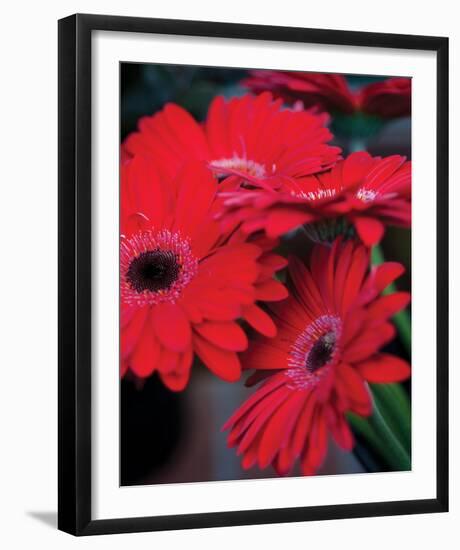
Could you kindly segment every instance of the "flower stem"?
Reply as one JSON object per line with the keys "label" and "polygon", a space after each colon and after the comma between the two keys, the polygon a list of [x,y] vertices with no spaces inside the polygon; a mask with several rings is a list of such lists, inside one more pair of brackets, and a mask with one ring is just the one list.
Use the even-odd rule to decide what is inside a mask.
{"label": "flower stem", "polygon": [[373,415],[368,420],[370,425],[385,447],[385,455],[389,464],[397,470],[411,470],[411,463],[410,456],[406,451],[388,424],[380,409],[380,407],[376,399],[374,399]]}
{"label": "flower stem", "polygon": [[[393,316],[393,321],[398,331],[401,342],[409,355],[411,355],[411,321],[410,316],[407,310],[402,310]],[[384,262],[384,257],[382,249],[379,244],[372,248],[372,258],[371,260],[373,265],[378,265]],[[383,292],[383,294],[390,294],[398,290],[393,282]]]}
{"label": "flower stem", "polygon": [[394,471],[406,471],[411,469],[411,462],[410,453],[404,447],[382,413],[378,400],[374,398],[372,417],[364,418],[352,413],[348,413],[348,419],[353,427],[371,446],[383,459],[388,466]]}
{"label": "flower stem", "polygon": [[399,384],[396,383],[392,384],[371,384],[372,393],[382,415],[386,419],[387,423],[406,451],[410,456],[411,452],[411,408],[409,399],[405,389]]}

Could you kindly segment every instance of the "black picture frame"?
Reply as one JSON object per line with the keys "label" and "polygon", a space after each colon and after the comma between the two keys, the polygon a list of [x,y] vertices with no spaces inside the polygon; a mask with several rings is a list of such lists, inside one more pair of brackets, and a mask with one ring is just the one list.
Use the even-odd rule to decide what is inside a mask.
{"label": "black picture frame", "polygon": [[[59,387],[58,528],[74,535],[86,535],[287,522],[439,512],[448,511],[448,39],[443,37],[421,36],[191,21],[78,14],[59,20],[59,167]],[[436,51],[437,58],[437,368],[437,497],[432,499],[335,505],[145,517],[93,520],[91,513],[91,194],[91,33],[96,30],[261,40],[354,46],[425,50]]]}

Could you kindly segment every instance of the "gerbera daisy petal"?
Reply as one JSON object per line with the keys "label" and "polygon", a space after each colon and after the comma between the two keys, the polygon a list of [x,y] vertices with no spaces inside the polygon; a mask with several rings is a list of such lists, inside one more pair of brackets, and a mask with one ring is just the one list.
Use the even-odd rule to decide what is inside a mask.
{"label": "gerbera daisy petal", "polygon": [[[183,310],[180,306],[168,302],[164,302],[156,305],[152,312],[153,327],[158,338],[163,345],[172,351],[179,352],[185,352],[191,343],[191,329],[189,321]],[[170,329],[174,326],[174,330]]]}
{"label": "gerbera daisy petal", "polygon": [[150,376],[157,366],[161,348],[148,321],[144,326],[144,330],[132,355],[129,360],[129,364],[131,369],[138,377],[143,378]]}
{"label": "gerbera daisy petal", "polygon": [[288,293],[285,287],[280,282],[273,280],[269,280],[257,285],[256,288],[256,294],[255,292],[256,299],[264,301],[276,301],[283,300],[288,297]]}
{"label": "gerbera daisy petal", "polygon": [[310,273],[302,262],[293,256],[290,260],[290,275],[294,283],[297,295],[300,299],[303,306],[309,313],[312,318],[320,316],[324,308],[324,303],[318,288]]}
{"label": "gerbera daisy petal", "polygon": [[[341,302],[342,313],[346,313],[348,310],[358,297],[369,263],[369,256],[366,249],[362,247],[357,247],[354,251],[350,251],[351,259],[345,281],[342,290],[343,294]],[[346,259],[344,263],[348,263]]]}
{"label": "gerbera daisy petal", "polygon": [[160,376],[163,382],[170,390],[178,392],[184,390],[189,381],[191,370],[193,355],[192,349],[189,349],[179,356],[174,369],[168,369],[160,373]]}
{"label": "gerbera daisy petal", "polygon": [[401,291],[382,296],[373,302],[369,307],[367,311],[370,316],[377,319],[388,319],[398,312],[406,308],[410,301],[410,293]]}
{"label": "gerbera daisy petal", "polygon": [[345,363],[341,363],[337,369],[337,374],[347,390],[347,394],[352,401],[363,404],[371,403],[371,399],[369,391],[363,379],[357,371],[349,365]]}
{"label": "gerbera daisy petal", "polygon": [[305,392],[297,392],[298,397],[289,417],[283,429],[284,435],[281,444],[280,454],[283,455],[278,466],[281,466],[283,470],[287,470],[291,468],[295,458],[294,453],[294,446],[295,428],[299,421],[300,415],[303,413],[306,403],[310,397],[311,392],[307,391]]}
{"label": "gerbera daisy petal", "polygon": [[169,128],[176,130],[181,129],[175,132],[175,137],[191,155],[193,154],[195,158],[202,159],[207,151],[207,145],[203,131],[200,126],[186,110],[173,103],[169,103],[165,107],[163,112]]}
{"label": "gerbera daisy petal", "polygon": [[[241,356],[246,368],[266,370],[276,370],[285,368],[288,355],[288,351],[276,345],[277,337],[266,341],[257,340],[251,343],[251,345],[248,350],[244,352]],[[279,337],[279,331],[277,335]]]}
{"label": "gerbera daisy petal", "polygon": [[366,304],[375,299],[377,295],[388,287],[389,285],[403,274],[405,270],[402,264],[395,262],[386,262],[383,264],[373,266],[360,292],[359,304],[361,305]]}
{"label": "gerbera daisy petal", "polygon": [[[289,391],[284,386],[280,386],[273,391],[266,395],[265,399],[256,403],[232,425],[230,436],[228,441],[229,446],[238,445],[238,455],[251,443],[253,438],[250,434],[255,435],[264,423],[289,395]],[[246,435],[250,436],[250,441],[247,440]],[[246,446],[243,442],[243,440],[248,442]]]}
{"label": "gerbera daisy petal", "polygon": [[120,308],[120,329],[124,328],[130,323],[137,311],[136,307],[123,304],[122,304]]}
{"label": "gerbera daisy petal", "polygon": [[[312,220],[311,214],[297,210],[286,208],[277,208],[269,212],[263,226],[266,229],[267,237],[278,237],[299,226]],[[254,229],[246,224],[245,228],[247,232],[249,232]]]}
{"label": "gerbera daisy petal", "polygon": [[194,326],[194,330],[211,343],[223,349],[231,351],[244,351],[248,345],[248,341],[245,333],[237,323],[233,322],[205,322],[205,323]]}
{"label": "gerbera daisy petal", "polygon": [[313,418],[311,433],[309,439],[307,448],[303,455],[301,462],[301,468],[304,475],[310,475],[314,473],[323,461],[327,452],[327,436],[328,432],[325,414],[321,408],[317,407],[315,413],[314,420]]}
{"label": "gerbera daisy petal", "polygon": [[353,188],[360,184],[372,168],[375,164],[375,161],[368,152],[363,151],[359,151],[348,156],[342,164],[342,179],[344,188],[347,189]]}
{"label": "gerbera daisy petal", "polygon": [[250,446],[244,454],[241,464],[242,468],[246,470],[252,467],[256,463],[257,459],[258,447],[260,440],[262,436],[262,432],[260,432],[253,441]]}
{"label": "gerbera daisy petal", "polygon": [[403,274],[405,270],[403,265],[399,263],[395,262],[386,262],[378,266],[375,269],[373,285],[378,293],[384,290],[393,282]]}
{"label": "gerbera daisy petal", "polygon": [[[274,253],[269,252],[260,257],[259,263],[266,267],[270,269],[272,273],[281,269],[282,269],[288,265],[288,260],[282,256]],[[270,248],[276,245],[278,241],[272,241],[265,239],[265,241]],[[262,239],[258,238],[256,242],[258,246],[263,246]]]}
{"label": "gerbera daisy petal", "polygon": [[354,446],[354,437],[349,425],[342,414],[337,414],[334,423],[329,424],[329,428],[334,439],[337,444],[343,449],[347,451],[351,451]]}
{"label": "gerbera daisy petal", "polygon": [[126,357],[130,356],[134,349],[137,343],[139,334],[141,334],[148,317],[149,312],[147,307],[143,307],[138,309],[135,314],[133,314],[131,321],[125,326],[121,332],[120,339],[121,356]]}
{"label": "gerbera daisy petal", "polygon": [[196,334],[195,333],[193,340],[194,349],[207,368],[210,370],[220,378],[228,382],[235,382],[241,377],[241,364],[235,352],[224,350],[210,343],[210,342]]}
{"label": "gerbera daisy petal", "polygon": [[400,382],[406,380],[410,375],[410,367],[407,362],[395,356],[385,353],[381,353],[372,357],[368,360],[357,364],[356,369],[364,379],[371,383],[379,383]]}
{"label": "gerbera daisy petal", "polygon": [[176,372],[181,359],[181,355],[179,352],[173,351],[165,347],[162,347],[161,350],[157,365],[157,369],[161,377],[166,374]]}
{"label": "gerbera daisy petal", "polygon": [[[256,437],[260,434],[265,434],[267,425],[273,414],[280,409],[290,396],[290,392],[285,390],[285,388],[280,388],[274,392],[264,400],[263,404],[257,404],[240,423],[242,425],[239,432],[236,433],[238,442],[237,455],[245,453]],[[231,436],[236,432],[232,430],[229,440],[230,447],[232,443]],[[262,435],[261,442],[264,436]]]}
{"label": "gerbera daisy petal", "polygon": [[227,133],[222,131],[222,128],[226,126],[227,120],[227,105],[222,96],[218,96],[211,104],[209,108],[208,117],[205,129],[209,143],[212,143],[212,154],[217,158],[224,157],[230,146]]}
{"label": "gerbera daisy petal", "polygon": [[[178,190],[175,211],[175,220],[173,228],[175,231],[179,231],[191,236],[201,229],[200,225],[210,213],[217,189],[213,176],[205,166],[201,163],[196,163],[191,165],[189,164],[178,173],[177,180],[177,186]],[[193,178],[189,176],[192,171]]]}
{"label": "gerbera daisy petal", "polygon": [[[120,173],[120,182],[121,204],[122,213],[121,220],[121,226],[122,233],[128,234],[129,231],[133,229],[133,220],[132,216],[136,216],[136,226],[140,218],[151,220],[155,220],[161,227],[168,213],[169,199],[169,192],[162,184],[159,174],[157,161],[149,156],[138,156],[121,166]],[[153,195],[155,197],[155,201],[150,200]]]}
{"label": "gerbera daisy petal", "polygon": [[310,392],[307,397],[302,411],[300,415],[293,434],[292,449],[293,457],[297,458],[302,451],[308,438],[311,426],[313,422],[314,413],[317,406],[316,399],[312,391]]}
{"label": "gerbera daisy petal", "polygon": [[289,419],[296,410],[299,403],[305,400],[304,392],[294,392],[277,410],[272,416],[265,429],[259,447],[258,461],[259,465],[262,469],[269,465],[273,460],[280,448],[283,440],[286,435],[285,427]]}
{"label": "gerbera daisy petal", "polygon": [[343,353],[343,357],[344,361],[353,363],[361,361],[377,352],[380,348],[392,340],[395,335],[395,329],[393,325],[389,323],[381,323],[375,326],[372,326],[365,330],[359,332],[354,339],[348,342],[346,348]]}
{"label": "gerbera daisy petal", "polygon": [[362,241],[365,245],[369,247],[378,243],[381,239],[384,233],[384,225],[378,219],[374,219],[370,217],[362,216],[356,216],[353,220],[354,225],[359,236]]}
{"label": "gerbera daisy petal", "polygon": [[256,305],[252,304],[243,307],[242,312],[242,317],[254,328],[260,333],[268,337],[273,337],[276,335],[277,329],[275,324],[270,316],[266,312]]}
{"label": "gerbera daisy petal", "polygon": [[280,376],[273,376],[268,380],[234,413],[222,427],[222,431],[225,431],[237,422],[251,408],[264,397],[275,390],[278,387],[282,386],[284,382],[284,378]]}
{"label": "gerbera daisy petal", "polygon": [[291,450],[289,447],[285,447],[280,450],[274,461],[273,465],[278,475],[282,477],[288,475],[292,467],[293,460]]}
{"label": "gerbera daisy petal", "polygon": [[407,158],[399,155],[393,155],[383,159],[375,165],[373,169],[367,174],[364,182],[366,186],[373,188],[377,188],[387,181],[402,165]]}
{"label": "gerbera daisy petal", "polygon": [[128,372],[129,366],[127,361],[122,359],[120,361],[120,377],[123,378],[126,374]]}

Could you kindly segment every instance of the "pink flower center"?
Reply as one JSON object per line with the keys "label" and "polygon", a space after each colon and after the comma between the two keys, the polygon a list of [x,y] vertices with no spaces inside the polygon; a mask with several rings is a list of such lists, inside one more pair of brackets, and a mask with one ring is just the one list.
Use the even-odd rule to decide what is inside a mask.
{"label": "pink flower center", "polygon": [[365,202],[369,202],[373,201],[377,197],[378,193],[377,191],[370,189],[360,188],[356,193],[356,197],[362,201]]}
{"label": "pink flower center", "polygon": [[189,239],[182,238],[179,232],[173,233],[168,230],[162,230],[158,232],[150,231],[140,232],[129,238],[122,238],[120,246],[121,298],[127,304],[140,306],[157,304],[164,301],[174,302],[178,299],[182,291],[196,275],[198,268],[198,261],[192,254]]}
{"label": "pink flower center", "polygon": [[266,174],[265,166],[252,160],[251,160],[235,155],[231,158],[215,160],[210,163],[211,168],[217,171],[217,176],[222,177],[228,175],[228,171],[233,171],[243,172],[249,175],[258,178],[263,178]]}
{"label": "pink flower center", "polygon": [[310,191],[291,192],[292,195],[297,198],[304,199],[312,201],[320,200],[328,198],[332,198],[335,197],[337,190],[334,188],[318,188],[318,189]]}
{"label": "pink flower center", "polygon": [[304,389],[316,384],[328,373],[330,369],[337,361],[342,330],[342,323],[339,317],[332,315],[323,315],[307,326],[299,335],[290,350],[288,360],[288,369],[285,375],[292,380],[293,389]]}

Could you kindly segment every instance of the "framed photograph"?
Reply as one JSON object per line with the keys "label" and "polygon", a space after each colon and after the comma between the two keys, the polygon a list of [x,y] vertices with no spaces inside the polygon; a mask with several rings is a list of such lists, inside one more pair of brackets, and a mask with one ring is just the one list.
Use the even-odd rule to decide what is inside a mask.
{"label": "framed photograph", "polygon": [[437,512],[448,510],[448,38],[93,15],[74,15],[59,22],[59,529],[77,535],[116,533]]}

